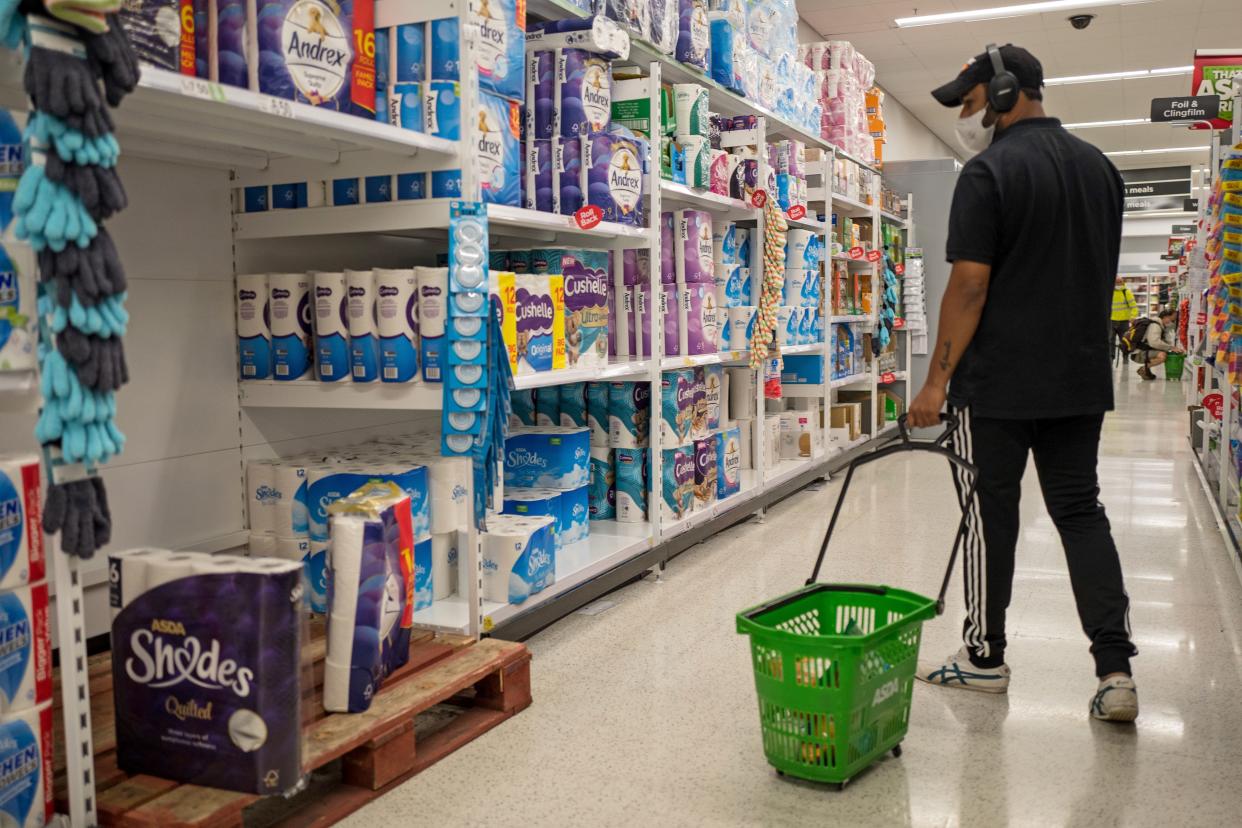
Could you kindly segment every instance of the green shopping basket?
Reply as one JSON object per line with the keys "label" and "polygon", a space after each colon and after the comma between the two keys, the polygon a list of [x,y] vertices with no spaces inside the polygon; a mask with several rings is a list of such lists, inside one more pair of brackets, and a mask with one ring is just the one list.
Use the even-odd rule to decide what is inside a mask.
{"label": "green shopping basket", "polygon": [[861,465],[904,451],[928,451],[943,456],[966,472],[970,480],[963,503],[973,502],[977,477],[976,468],[944,446],[958,424],[956,416],[941,415],[947,429],[933,441],[910,440],[904,413],[899,419],[900,439],[851,461],[811,577],[803,588],[737,614],[737,632],[749,635],[765,755],[779,773],[816,781],[837,783],[840,787],[890,749],[900,757],[900,744],[907,731],[923,621],[943,612],[944,597],[965,530],[967,512],[965,505],[937,600],[907,591],[880,585],[815,583],[855,470]]}
{"label": "green shopping basket", "polygon": [[1181,381],[1184,368],[1185,354],[1169,352],[1164,363],[1166,378],[1167,381]]}

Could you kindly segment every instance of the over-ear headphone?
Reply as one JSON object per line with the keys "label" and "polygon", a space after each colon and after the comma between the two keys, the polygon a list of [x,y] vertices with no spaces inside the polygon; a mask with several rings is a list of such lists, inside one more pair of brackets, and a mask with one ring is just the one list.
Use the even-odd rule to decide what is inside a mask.
{"label": "over-ear headphone", "polygon": [[1020,88],[1020,84],[1016,76],[1006,69],[998,47],[995,43],[987,45],[986,50],[990,58],[995,75],[989,80],[987,88],[987,99],[993,110],[999,113],[1005,113],[1013,109],[1017,102]]}

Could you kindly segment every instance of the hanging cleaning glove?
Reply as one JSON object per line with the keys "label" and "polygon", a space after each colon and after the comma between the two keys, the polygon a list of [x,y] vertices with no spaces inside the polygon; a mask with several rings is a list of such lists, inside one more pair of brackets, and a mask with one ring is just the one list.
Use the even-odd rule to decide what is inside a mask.
{"label": "hanging cleaning glove", "polygon": [[114,126],[86,59],[86,50],[73,27],[44,16],[33,14],[27,17],[31,45],[27,49],[23,82],[34,109],[49,113],[85,135],[96,136],[114,132]]}
{"label": "hanging cleaning glove", "polygon": [[15,50],[20,46],[26,31],[25,15],[21,12],[19,0],[0,0],[0,45],[8,49]]}
{"label": "hanging cleaning glove", "polygon": [[106,167],[89,164],[81,165],[62,160],[58,153],[52,153],[45,160],[45,174],[48,179],[61,184],[78,198],[89,215],[97,222],[108,218],[127,207],[127,197],[115,167]]}
{"label": "hanging cleaning glove", "polygon": [[61,532],[60,546],[64,552],[87,560],[100,548],[110,541],[112,521],[105,488],[101,478],[93,476],[88,478],[50,485],[44,507],[42,523],[44,532],[51,534]]}
{"label": "hanging cleaning glove", "polygon": [[[59,252],[46,249],[38,254],[40,276],[43,281],[52,285],[55,302],[66,309],[75,298],[85,307],[92,307],[102,298],[127,290],[127,279],[114,244],[106,230],[100,226],[98,234],[85,249],[72,245]],[[52,313],[50,307],[42,313]]]}
{"label": "hanging cleaning glove", "polygon": [[71,243],[81,247],[86,247],[98,231],[98,227],[77,198],[63,186],[47,179],[42,165],[32,164],[24,170],[14,195],[13,207],[16,218],[15,233],[18,238],[29,242],[36,252],[50,247],[53,251],[61,251]]}
{"label": "hanging cleaning glove", "polygon": [[118,337],[104,338],[85,334],[72,327],[67,327],[56,339],[60,354],[74,369],[80,382],[87,388],[97,391],[115,391],[128,381],[128,371],[124,356],[122,340]]}
{"label": "hanging cleaning glove", "polygon": [[103,81],[107,102],[114,107],[118,106],[125,95],[133,91],[139,81],[140,71],[138,60],[126,31],[114,14],[108,16],[108,30],[102,34],[87,35],[84,39],[89,63],[94,74]]}
{"label": "hanging cleaning glove", "polygon": [[121,149],[113,133],[89,136],[69,126],[63,121],[48,113],[35,110],[30,113],[23,136],[31,142],[33,151],[47,151],[49,147],[65,162],[81,165],[90,164],[107,167],[114,167]]}

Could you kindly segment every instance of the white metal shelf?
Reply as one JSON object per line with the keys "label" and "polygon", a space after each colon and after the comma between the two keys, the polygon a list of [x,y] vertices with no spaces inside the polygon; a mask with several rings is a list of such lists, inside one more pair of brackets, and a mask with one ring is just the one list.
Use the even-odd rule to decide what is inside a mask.
{"label": "white metal shelf", "polygon": [[839,208],[838,212],[842,212],[851,217],[872,218],[875,211],[875,205],[865,203],[860,200],[851,198],[845,195],[833,192],[831,199],[834,207]]}
{"label": "white metal shelf", "polygon": [[785,218],[788,225],[791,227],[810,230],[821,233],[825,230],[825,222],[813,217],[808,213],[803,219],[796,219],[790,218],[786,213]]}
{"label": "white metal shelf", "polygon": [[355,383],[347,379],[335,382],[322,382],[311,379],[289,381],[249,380],[239,382],[242,407],[401,410],[440,410],[442,406],[443,384],[413,383]]}
{"label": "white metal shelf", "polygon": [[669,539],[707,522],[755,498],[765,489],[760,485],[757,472],[753,469],[743,469],[740,473],[740,487],[738,492],[731,496],[695,509],[689,514],[679,520],[673,521],[662,526],[662,539]]}
{"label": "white metal shelf", "polygon": [[907,220],[897,215],[880,210],[880,214],[882,221],[896,226],[902,229],[908,229],[909,224]]}
{"label": "white metal shelf", "polygon": [[662,371],[675,370],[681,368],[719,364],[745,362],[749,360],[750,350],[731,350],[708,354],[664,357],[661,361],[660,366]]}
{"label": "white metal shelf", "polygon": [[871,382],[872,378],[872,374],[864,372],[841,378],[830,380],[830,387],[834,389]]}
{"label": "white metal shelf", "polygon": [[780,346],[780,351],[781,355],[795,355],[822,352],[825,346],[825,342],[814,342],[789,345],[784,345]]}
{"label": "white metal shelf", "polygon": [[565,369],[533,374],[520,374],[514,376],[514,387],[518,389],[537,388],[577,382],[619,380],[634,377],[644,377],[650,374],[653,360],[628,360],[618,359],[612,361],[606,366],[586,368]]}
{"label": "white metal shelf", "polygon": [[815,465],[824,462],[828,456],[826,450],[822,449],[808,458],[790,459],[780,460],[770,468],[765,471],[765,488],[775,487],[806,471]]}
{"label": "white metal shelf", "polygon": [[[190,77],[144,64],[138,86],[113,113],[125,154],[223,168],[263,170],[273,158],[298,158],[330,165],[341,160],[344,154],[362,151],[390,156],[393,163],[408,165],[415,156],[429,165],[453,166],[458,155],[458,143],[365,118]],[[20,62],[5,58],[0,66],[0,102],[9,108],[26,109]]]}
{"label": "white metal shelf", "polygon": [[885,372],[880,373],[878,381],[879,384],[890,384],[883,381],[883,376],[890,373],[893,375],[892,383],[905,382],[908,378],[908,372],[902,369],[901,371]]}
{"label": "white metal shelf", "polygon": [[844,261],[848,264],[846,265],[853,264],[869,267],[873,266],[879,263],[867,261],[865,258],[857,259],[853,258],[843,253],[838,254],[834,254],[830,257],[836,261]]}
{"label": "white metal shelf", "polygon": [[830,317],[830,322],[834,324],[854,323],[867,322],[872,321],[872,316],[864,314],[857,315],[835,315]]}
{"label": "white metal shelf", "polygon": [[664,201],[690,206],[712,212],[717,216],[736,221],[756,220],[758,211],[741,200],[704,190],[692,188],[685,185],[669,181],[661,180],[661,196]]}
{"label": "white metal shelf", "polygon": [[[234,215],[235,238],[242,240],[274,239],[321,235],[368,233],[437,238],[447,231],[451,199],[422,199],[342,206],[274,210]],[[611,242],[628,240],[645,241],[651,236],[648,228],[603,222],[588,230],[580,229],[571,216],[490,203],[488,207],[489,228],[494,236],[519,238],[542,245],[564,242],[582,245],[598,245],[602,239]]]}

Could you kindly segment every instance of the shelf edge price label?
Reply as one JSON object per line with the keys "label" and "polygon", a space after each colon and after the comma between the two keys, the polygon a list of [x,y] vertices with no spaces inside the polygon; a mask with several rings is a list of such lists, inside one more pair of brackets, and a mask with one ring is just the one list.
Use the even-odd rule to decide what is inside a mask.
{"label": "shelf edge price label", "polygon": [[295,111],[292,100],[271,96],[264,96],[261,100],[260,109],[265,113],[277,116],[291,119],[295,117]]}
{"label": "shelf edge price label", "polygon": [[220,84],[197,78],[182,76],[180,80],[180,90],[183,95],[221,102],[226,102],[226,93]]}
{"label": "shelf edge price label", "polygon": [[1207,322],[1207,316],[1205,312],[1199,312],[1196,316],[1196,324],[1201,325],[1205,325]]}
{"label": "shelf edge price label", "polygon": [[756,189],[751,196],[751,202],[752,206],[758,209],[762,209],[765,205],[767,200],[767,194],[765,190],[761,189]]}
{"label": "shelf edge price label", "polygon": [[878,250],[871,250],[866,252],[866,260],[872,263],[879,262],[883,256],[882,251]]}
{"label": "shelf edge price label", "polygon": [[904,329],[906,326],[906,322],[904,318],[900,317],[895,317],[893,321],[893,329],[898,330]]}
{"label": "shelf edge price label", "polygon": [[895,273],[900,276],[904,275],[905,269],[903,263],[897,263],[894,268]]}
{"label": "shelf edge price label", "polygon": [[847,254],[850,259],[857,260],[863,259],[865,252],[863,247],[859,246],[856,246],[849,249]]}
{"label": "shelf edge price label", "polygon": [[880,378],[880,384],[890,384],[896,382],[896,375],[892,372],[884,372]]}
{"label": "shelf edge price label", "polygon": [[574,220],[579,229],[584,230],[591,230],[602,222],[602,209],[597,205],[587,205],[577,210],[574,214]]}
{"label": "shelf edge price label", "polygon": [[791,206],[787,212],[788,217],[793,220],[802,220],[806,215],[806,208],[802,205],[796,204]]}
{"label": "shelf edge price label", "polygon": [[1203,407],[1210,412],[1214,419],[1219,420],[1222,418],[1224,402],[1223,395],[1218,392],[1213,392],[1208,394],[1203,397],[1202,402]]}

